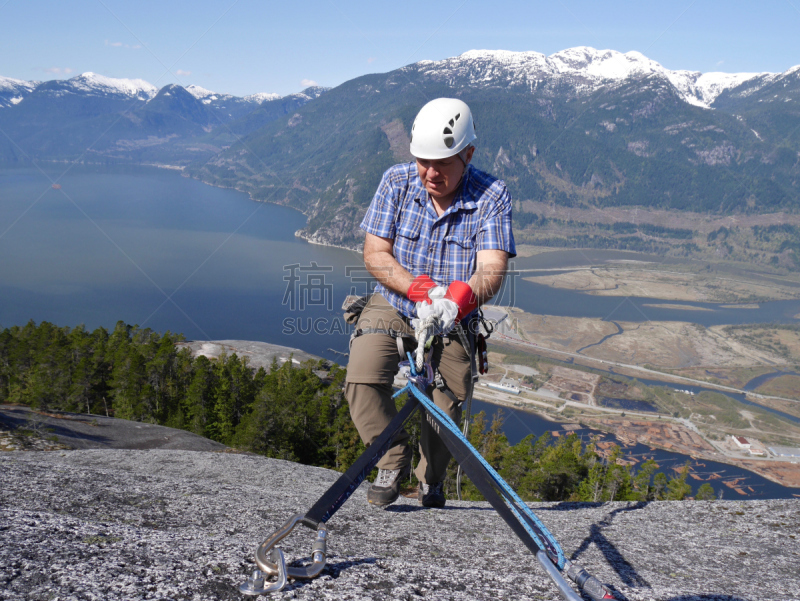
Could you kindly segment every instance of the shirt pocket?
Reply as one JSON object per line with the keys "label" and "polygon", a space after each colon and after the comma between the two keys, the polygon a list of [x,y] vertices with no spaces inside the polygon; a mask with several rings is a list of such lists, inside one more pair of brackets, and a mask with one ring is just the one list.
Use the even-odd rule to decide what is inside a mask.
{"label": "shirt pocket", "polygon": [[396,236],[394,242],[394,256],[401,266],[413,274],[422,273],[426,267],[424,259],[424,254],[421,249],[424,242],[421,237],[423,222],[422,216],[410,212],[402,215],[401,219],[396,228]]}
{"label": "shirt pocket", "polygon": [[405,211],[401,216],[396,228],[396,235],[410,240],[416,240],[419,238],[424,216],[415,212],[409,211]]}
{"label": "shirt pocket", "polygon": [[476,245],[476,241],[474,237],[469,237],[461,235],[449,235],[444,238],[445,244],[449,252],[453,252],[465,255],[470,255],[473,251]]}
{"label": "shirt pocket", "polygon": [[445,245],[445,263],[451,272],[451,279],[456,280],[467,281],[471,275],[471,268],[474,261],[476,250],[476,241],[474,237],[459,235],[449,235],[444,238]]}

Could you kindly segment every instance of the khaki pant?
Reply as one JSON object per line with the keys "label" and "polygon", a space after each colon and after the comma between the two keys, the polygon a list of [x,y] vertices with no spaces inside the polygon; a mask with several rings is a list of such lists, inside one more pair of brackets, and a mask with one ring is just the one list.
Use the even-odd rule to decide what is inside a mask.
{"label": "khaki pant", "polygon": [[[370,445],[386,427],[397,413],[392,395],[392,383],[401,360],[395,339],[384,333],[368,333],[355,338],[351,343],[345,391],[353,421],[364,443]],[[437,338],[433,350],[433,365],[437,365],[447,388],[457,397],[458,403],[433,386],[431,398],[458,425],[461,417],[461,406],[471,385],[470,358],[454,332],[451,336]],[[420,453],[421,459],[415,473],[420,481],[431,484],[443,481],[451,455],[427,419],[423,419],[421,429]],[[392,330],[413,335],[413,330],[382,295],[374,294],[360,316],[357,328],[368,329]],[[377,464],[380,469],[399,469],[410,465],[412,455],[408,443],[408,435],[403,429],[395,438],[393,445]]]}

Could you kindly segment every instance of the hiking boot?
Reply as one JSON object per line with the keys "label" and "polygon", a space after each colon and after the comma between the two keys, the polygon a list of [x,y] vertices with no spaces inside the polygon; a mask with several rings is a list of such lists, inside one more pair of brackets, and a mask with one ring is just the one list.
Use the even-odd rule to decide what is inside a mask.
{"label": "hiking boot", "polygon": [[406,467],[401,469],[391,470],[378,469],[378,474],[374,482],[367,492],[367,497],[368,503],[379,507],[383,507],[391,504],[397,499],[400,493],[400,483],[410,475],[410,467]]}
{"label": "hiking boot", "polygon": [[418,498],[420,502],[424,507],[435,508],[444,508],[446,501],[443,490],[443,482],[438,483],[432,484],[420,483],[418,491]]}

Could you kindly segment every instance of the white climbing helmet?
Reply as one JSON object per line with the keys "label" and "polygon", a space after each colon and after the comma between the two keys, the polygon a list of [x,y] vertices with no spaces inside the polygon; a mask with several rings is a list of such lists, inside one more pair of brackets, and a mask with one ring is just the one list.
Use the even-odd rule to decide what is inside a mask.
{"label": "white climbing helmet", "polygon": [[415,119],[411,132],[410,153],[416,158],[433,160],[446,158],[456,154],[465,148],[477,138],[471,112],[467,104],[460,100],[449,98],[439,98],[429,102],[420,110]]}

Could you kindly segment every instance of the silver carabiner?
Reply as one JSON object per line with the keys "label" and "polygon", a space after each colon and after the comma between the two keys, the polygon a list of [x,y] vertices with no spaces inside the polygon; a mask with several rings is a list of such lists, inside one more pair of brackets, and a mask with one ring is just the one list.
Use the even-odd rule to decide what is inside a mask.
{"label": "silver carabiner", "polygon": [[277,564],[277,581],[271,584],[265,585],[267,574],[259,569],[254,571],[248,580],[239,587],[239,591],[243,594],[252,596],[263,595],[273,592],[281,591],[287,585],[287,578],[285,560],[283,552],[279,548],[275,548],[270,551],[271,559]]}
{"label": "silver carabiner", "polygon": [[[260,570],[271,576],[279,576],[280,569],[279,565],[272,556],[272,551],[276,544],[286,537],[305,516],[304,514],[296,514],[289,519],[280,529],[259,545],[255,553],[255,560]],[[327,539],[327,527],[321,521],[317,527],[317,536],[312,546],[311,561],[310,565],[299,567],[289,567],[284,570],[289,577],[296,579],[310,579],[319,575],[326,565],[327,555],[326,543]]]}

